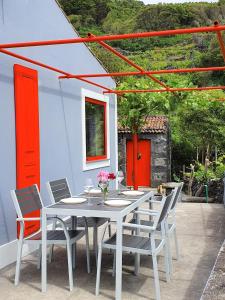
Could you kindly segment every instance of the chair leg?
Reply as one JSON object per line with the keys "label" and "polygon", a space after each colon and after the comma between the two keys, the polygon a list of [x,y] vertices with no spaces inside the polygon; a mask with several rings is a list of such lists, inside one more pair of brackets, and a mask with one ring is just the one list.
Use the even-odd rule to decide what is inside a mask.
{"label": "chair leg", "polygon": [[96,296],[98,296],[99,295],[100,281],[101,266],[102,254],[102,246],[101,244],[98,250],[98,254],[97,267],[96,284]]}
{"label": "chair leg", "polygon": [[67,253],[68,267],[69,283],[69,290],[72,291],[73,289],[73,278],[72,263],[72,244],[71,246],[69,242],[67,242]]}
{"label": "chair leg", "polygon": [[116,253],[114,250],[113,255],[113,267],[112,276],[115,277],[116,267]]}
{"label": "chair leg", "polygon": [[[50,264],[52,261],[52,260],[54,252],[54,245],[53,243],[50,247],[48,261]],[[52,226],[52,230],[55,230],[57,227],[57,222],[58,221],[54,220]]]}
{"label": "chair leg", "polygon": [[170,271],[171,276],[173,271],[172,258],[171,247],[170,238],[170,234],[168,226],[168,225],[167,221],[165,224],[166,234],[166,240],[165,238],[166,245],[168,252],[169,263]]}
{"label": "chair leg", "polygon": [[179,255],[180,257],[179,252],[179,247],[177,237],[176,229],[175,227],[173,234],[174,234],[174,238],[176,251],[176,260],[179,260]]}
{"label": "chair leg", "polygon": [[85,239],[86,241],[86,249],[87,265],[87,272],[90,273],[90,268],[91,270],[90,265],[90,253],[89,240],[88,229],[86,229]]}
{"label": "chair leg", "polygon": [[170,235],[168,233],[166,240],[167,245],[168,249],[169,267],[170,265],[170,273],[172,276],[173,269],[172,260],[171,245],[170,239]]}
{"label": "chair leg", "polygon": [[76,253],[77,255],[76,247],[76,243],[74,243],[71,247],[71,251],[72,255],[71,253],[72,257],[72,267],[74,271],[76,267]]}
{"label": "chair leg", "polygon": [[51,263],[52,261],[54,249],[54,244],[50,246],[49,253],[48,262]]}
{"label": "chair leg", "polygon": [[98,229],[96,224],[93,228],[93,248],[95,253],[96,259],[96,264],[97,266],[98,254]]}
{"label": "chair leg", "polygon": [[112,235],[112,230],[111,225],[110,223],[108,227],[108,232],[110,238]]}
{"label": "chair leg", "polygon": [[16,269],[15,278],[15,285],[17,286],[19,282],[20,272],[21,262],[22,254],[23,242],[20,238],[18,241],[17,257]]}
{"label": "chair leg", "polygon": [[154,279],[155,288],[156,300],[160,300],[160,290],[159,279],[158,270],[157,257],[154,253],[152,256],[153,265]]}
{"label": "chair leg", "polygon": [[169,282],[170,280],[170,270],[169,261],[168,248],[166,244],[164,246],[164,261],[165,265],[166,277],[166,281]]}
{"label": "chair leg", "polygon": [[41,245],[39,245],[38,254],[37,268],[39,270],[41,267]]}

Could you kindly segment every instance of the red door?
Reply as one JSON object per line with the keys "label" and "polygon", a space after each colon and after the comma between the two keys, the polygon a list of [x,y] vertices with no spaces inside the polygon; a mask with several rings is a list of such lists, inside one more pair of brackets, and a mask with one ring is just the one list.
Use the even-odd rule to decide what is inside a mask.
{"label": "red door", "polygon": [[[40,187],[40,157],[39,134],[39,118],[38,95],[38,71],[18,65],[14,65],[14,78],[15,100],[15,115],[16,137],[16,184],[18,189],[29,186],[33,184],[38,184]],[[27,222],[25,228],[25,235],[29,235],[39,229],[41,223],[36,221],[34,222]],[[36,217],[40,216],[40,211],[36,211],[27,215],[27,217]]]}
{"label": "red door", "polygon": [[[142,186],[147,187],[151,186],[151,144],[150,140],[139,140],[138,142],[137,173],[137,181],[138,186]],[[133,183],[133,142],[131,141],[127,141],[126,156],[127,161],[126,165],[127,171],[126,169],[127,175],[127,185],[132,187]]]}

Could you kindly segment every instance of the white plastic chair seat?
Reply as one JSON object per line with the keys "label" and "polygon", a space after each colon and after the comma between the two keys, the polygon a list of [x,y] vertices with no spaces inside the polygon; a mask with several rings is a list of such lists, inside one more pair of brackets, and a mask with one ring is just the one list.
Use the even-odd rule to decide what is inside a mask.
{"label": "white plastic chair seat", "polygon": [[[136,254],[139,249],[140,251],[143,255],[146,251],[147,253],[145,254],[151,254],[151,239],[146,237],[139,236],[133,235],[123,234],[122,237],[123,245],[122,243],[123,251],[124,251],[132,252],[132,248]],[[105,248],[109,248],[115,250],[116,250],[116,235],[115,233],[112,237],[105,241],[104,240],[103,247]],[[160,247],[163,246],[163,241],[159,239],[155,239],[155,245],[156,251],[162,248]]]}
{"label": "white plastic chair seat", "polygon": [[[64,240],[66,245],[66,238],[65,234],[63,230],[50,230],[48,231],[47,232],[47,243],[50,244],[57,244],[57,240],[61,245]],[[85,231],[83,230],[69,230],[67,231],[71,242],[73,243],[74,241],[79,239],[83,237],[85,235]],[[38,240],[41,244],[42,242],[42,232],[40,231],[33,235],[26,238],[25,240],[28,241],[33,241],[37,242]]]}

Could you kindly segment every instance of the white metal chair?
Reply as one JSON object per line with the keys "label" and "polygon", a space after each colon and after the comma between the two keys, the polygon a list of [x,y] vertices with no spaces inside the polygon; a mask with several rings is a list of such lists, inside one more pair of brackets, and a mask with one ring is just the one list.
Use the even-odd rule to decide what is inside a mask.
{"label": "white metal chair", "polygon": [[[20,230],[18,242],[17,258],[15,278],[15,285],[18,285],[19,281],[22,253],[23,244],[30,244],[38,246],[41,252],[42,236],[41,230],[36,231],[31,235],[24,237],[25,226],[25,222],[34,221],[40,221],[40,217],[25,217],[25,215],[29,214],[35,211],[43,208],[43,204],[37,185],[33,185],[22,189],[12,190],[11,194],[18,217],[17,220],[20,224]],[[73,288],[73,283],[72,260],[72,253],[71,249],[73,244],[74,244],[84,236],[86,237],[87,264],[88,273],[90,270],[89,247],[88,233],[87,229],[83,230],[67,230],[65,224],[60,218],[56,217],[52,217],[47,220],[56,220],[61,223],[62,230],[47,230],[47,245],[51,245],[55,244],[60,245],[65,245],[67,249],[68,268],[69,280],[69,286],[70,292]]]}
{"label": "white metal chair", "polygon": [[[171,202],[171,205],[169,209],[168,218],[166,222],[166,225],[168,229],[166,232],[167,232],[167,237],[166,241],[168,245],[169,267],[170,265],[170,274],[172,274],[173,266],[172,261],[171,240],[173,236],[174,238],[176,253],[176,257],[175,257],[178,261],[179,257],[179,249],[176,230],[176,206],[179,199],[181,195],[181,193],[183,186],[183,182],[182,182],[176,186],[173,190],[174,191],[173,196],[173,198]],[[162,201],[162,197],[153,197],[153,198],[149,200],[150,206],[151,206],[156,203],[159,204],[163,205]],[[151,219],[147,220],[140,220],[140,224],[146,226],[150,225],[151,227],[153,223]],[[135,216],[131,219],[130,223],[134,224],[137,223]],[[158,225],[157,231],[160,233],[161,229]],[[127,226],[126,229],[130,229]],[[132,233],[134,232],[132,229]]]}
{"label": "white metal chair", "polygon": [[[176,253],[176,257],[175,257],[178,261],[179,257],[179,249],[177,237],[176,228],[176,206],[181,195],[182,190],[183,186],[184,183],[182,182],[176,186],[173,190],[174,190],[174,194],[173,199],[171,203],[171,206],[169,210],[168,227],[168,242],[170,245],[170,241],[173,236],[174,238]],[[162,197],[154,197],[148,201],[151,204],[160,204],[162,199]],[[151,220],[142,220],[140,221],[142,225],[150,225],[152,224]],[[136,223],[136,219],[134,218],[129,222],[134,223]],[[171,273],[172,271],[172,257],[170,254],[171,258]],[[160,230],[160,228],[157,229]]]}
{"label": "white metal chair", "polygon": [[[176,228],[176,207],[178,202],[180,198],[184,183],[182,182],[178,184],[178,185],[174,190],[174,198],[171,205],[169,212],[168,225],[168,231],[169,243],[172,237],[174,237],[175,246],[176,252],[176,260],[180,259],[179,258],[179,248],[177,236]],[[154,203],[159,203],[159,201],[157,200],[152,199],[149,201],[153,204]]]}
{"label": "white metal chair", "polygon": [[[52,203],[56,203],[60,201],[61,199],[66,198],[72,197],[72,195],[68,182],[67,178],[63,178],[63,179],[54,180],[54,181],[47,182],[47,189],[49,193]],[[107,222],[109,220],[106,218],[98,218],[88,217],[90,218],[86,218],[87,224],[87,226],[93,228],[93,246],[96,256],[96,260],[97,262],[98,241],[98,228]],[[76,227],[81,228],[85,227],[84,218],[82,217],[78,217],[77,220]],[[72,224],[71,218],[69,218],[66,222],[67,227],[71,228]],[[111,236],[111,227],[109,227],[109,236]]]}
{"label": "white metal chair", "polygon": [[[123,223],[123,228],[128,228],[135,229],[136,233],[135,235],[127,234],[123,234],[122,239],[122,249],[120,250],[130,253],[145,255],[151,255],[153,264],[154,279],[156,298],[158,300],[160,299],[160,291],[158,269],[157,259],[157,255],[164,249],[164,257],[166,273],[166,278],[167,282],[170,279],[168,250],[166,240],[167,231],[166,220],[168,215],[168,211],[171,205],[171,202],[173,198],[173,192],[168,196],[164,196],[162,200],[162,205],[160,211],[153,211],[146,209],[140,209],[134,212],[137,216],[137,220],[139,220],[139,215],[145,215],[153,217],[153,223],[150,225],[142,225],[139,223],[135,224],[129,223]],[[104,248],[111,249],[115,251],[116,249],[116,234],[107,240],[101,242],[99,246],[98,261],[97,271],[96,286],[96,295],[100,294],[99,293],[102,250]],[[140,234],[141,231],[148,232],[150,235],[150,237],[145,237]],[[159,238],[157,234],[157,229],[160,225],[161,229],[161,235]],[[115,269],[115,262],[114,264],[113,264]],[[103,238],[104,240],[104,233]]]}
{"label": "white metal chair", "polygon": [[180,255],[179,254],[179,247],[178,243],[177,234],[176,227],[177,229],[176,222],[176,208],[178,201],[181,196],[181,194],[183,187],[184,183],[182,182],[181,182],[177,190],[177,193],[175,198],[172,204],[171,208],[169,212],[168,225],[169,230],[168,231],[170,239],[173,235],[174,237],[174,239],[176,251],[176,259],[178,260]]}

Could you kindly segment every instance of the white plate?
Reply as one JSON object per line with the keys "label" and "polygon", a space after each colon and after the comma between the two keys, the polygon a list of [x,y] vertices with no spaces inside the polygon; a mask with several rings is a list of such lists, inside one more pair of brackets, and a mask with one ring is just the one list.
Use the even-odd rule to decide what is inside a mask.
{"label": "white plate", "polygon": [[100,189],[92,189],[88,192],[89,191],[85,190],[85,193],[89,193],[94,195],[95,194],[101,194],[102,193]]}
{"label": "white plate", "polygon": [[127,196],[139,196],[144,194],[144,192],[140,191],[124,191],[121,193]]}
{"label": "white plate", "polygon": [[68,204],[79,204],[87,201],[87,199],[85,198],[64,198],[66,199],[61,199],[60,202]]}
{"label": "white plate", "polygon": [[132,201],[124,200],[108,200],[104,202],[106,205],[118,207],[122,206],[126,206],[132,203],[130,202]]}

